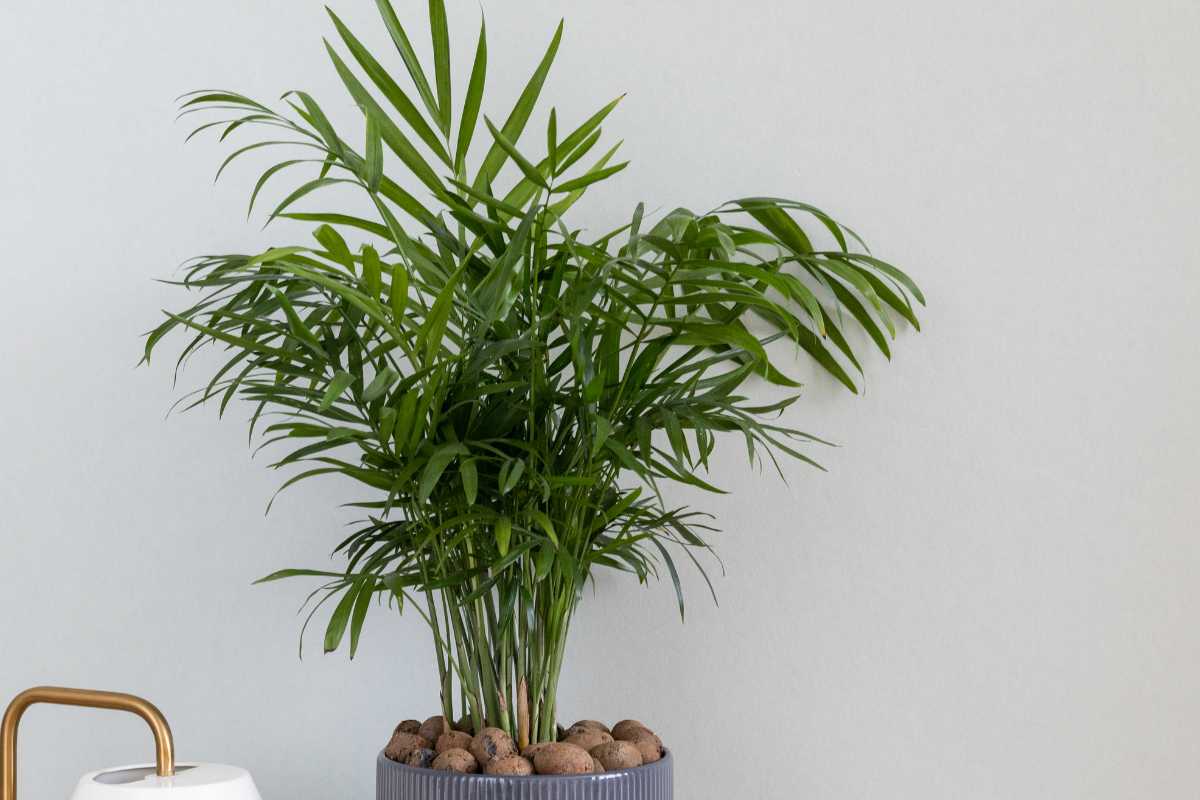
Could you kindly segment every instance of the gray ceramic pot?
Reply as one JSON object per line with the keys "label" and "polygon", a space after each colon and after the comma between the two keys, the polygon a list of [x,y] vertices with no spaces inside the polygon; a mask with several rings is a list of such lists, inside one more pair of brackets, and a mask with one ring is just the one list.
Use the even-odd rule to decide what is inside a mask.
{"label": "gray ceramic pot", "polygon": [[377,800],[672,800],[672,756],[668,751],[660,761],[630,770],[620,770],[594,775],[560,776],[497,776],[471,775],[411,767],[391,761],[380,752],[377,761]]}

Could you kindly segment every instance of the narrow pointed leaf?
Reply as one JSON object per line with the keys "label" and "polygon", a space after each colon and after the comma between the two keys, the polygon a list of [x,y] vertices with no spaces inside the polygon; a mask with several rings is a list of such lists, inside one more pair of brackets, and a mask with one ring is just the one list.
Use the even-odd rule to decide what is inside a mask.
{"label": "narrow pointed leaf", "polygon": [[379,122],[373,113],[367,113],[366,120],[365,172],[364,179],[371,191],[378,191],[383,173],[383,163],[382,140],[380,132]]}
{"label": "narrow pointed leaf", "polygon": [[371,80],[418,136],[443,163],[451,167],[451,160],[438,136],[424,118],[422,114],[387,71],[331,10],[327,10],[339,33],[351,54]]}
{"label": "narrow pointed leaf", "polygon": [[429,0],[429,14],[435,70],[435,79],[440,128],[446,136],[450,135],[452,102],[451,91],[450,56],[450,45],[445,6],[443,0]]}
{"label": "narrow pointed leaf", "polygon": [[363,578],[355,594],[355,599],[350,624],[350,659],[354,658],[357,652],[361,634],[367,613],[370,607],[370,601],[374,594],[375,582],[373,578]]}
{"label": "narrow pointed leaf", "polygon": [[497,519],[494,525],[494,533],[498,550],[501,556],[508,555],[512,530],[512,522],[508,517],[502,516]]}
{"label": "narrow pointed leaf", "polygon": [[328,654],[337,650],[344,636],[357,595],[353,588],[348,588],[332,614],[326,629],[324,640],[324,652]]}
{"label": "narrow pointed leaf", "polygon": [[363,402],[370,403],[377,399],[387,392],[391,387],[399,378],[398,373],[390,367],[388,367],[379,372],[363,392]]}
{"label": "narrow pointed leaf", "polygon": [[334,403],[356,379],[354,375],[344,371],[341,371],[336,374],[329,384],[323,396],[318,410],[325,411],[332,407]]}
{"label": "narrow pointed leaf", "polygon": [[474,459],[467,459],[460,464],[460,477],[462,481],[465,497],[468,505],[474,505],[478,494],[478,474],[476,465]]}
{"label": "narrow pointed leaf", "polygon": [[577,178],[556,185],[553,190],[556,193],[568,193],[580,190],[597,182],[602,181],[622,171],[628,166],[629,162],[623,162],[613,166],[591,171]]}
{"label": "narrow pointed leaf", "polygon": [[395,12],[390,0],[375,0],[389,34],[398,50],[414,84],[431,117],[440,120],[437,104],[427,79],[409,39]]}
{"label": "narrow pointed leaf", "polygon": [[507,139],[493,124],[490,120],[485,117],[485,123],[497,143],[518,166],[528,180],[545,189],[549,189],[544,176],[518,151],[514,144]]}
{"label": "narrow pointed leaf", "polygon": [[392,279],[389,291],[389,305],[398,327],[404,317],[405,309],[408,301],[409,283],[409,274],[403,263],[396,263],[393,268]]}
{"label": "narrow pointed leaf", "polygon": [[454,296],[457,289],[458,281],[463,269],[461,266],[448,281],[439,294],[434,303],[422,332],[426,365],[431,364],[442,346],[442,342],[450,315],[453,308]]}
{"label": "narrow pointed leaf", "polygon": [[469,450],[459,442],[442,446],[430,457],[422,473],[418,494],[418,498],[422,503],[427,502],[445,470],[448,466],[457,456],[468,454]]}
{"label": "narrow pointed leaf", "polygon": [[382,265],[377,251],[371,245],[364,245],[362,249],[363,279],[369,296],[375,300],[379,300],[382,292]]}
{"label": "narrow pointed leaf", "polygon": [[[500,131],[508,142],[518,141],[533,110],[539,97],[547,75],[557,53],[562,38],[563,24],[560,22],[549,46],[537,68],[525,87]],[[495,179],[509,155],[497,140],[490,149],[473,184],[478,188]]]}
{"label": "narrow pointed leaf", "polygon": [[374,115],[378,124],[381,137],[388,146],[414,174],[420,180],[439,197],[444,189],[436,174],[408,139],[383,111],[333,48],[326,43],[327,52],[345,86],[354,99],[368,116]]}
{"label": "narrow pointed leaf", "polygon": [[482,21],[476,51],[460,121],[455,154],[455,170],[460,174],[464,173],[465,159],[471,143],[478,120],[486,78],[487,64],[486,21]]}

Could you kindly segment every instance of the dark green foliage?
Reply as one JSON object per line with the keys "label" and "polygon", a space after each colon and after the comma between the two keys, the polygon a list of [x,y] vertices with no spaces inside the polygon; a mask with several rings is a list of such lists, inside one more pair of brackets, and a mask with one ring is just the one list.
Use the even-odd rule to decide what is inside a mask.
{"label": "dark green foliage", "polygon": [[[266,128],[272,136],[236,151],[225,163],[266,145],[299,151],[267,169],[253,189],[252,207],[267,181],[296,166],[314,170],[269,215],[315,223],[314,243],[252,255],[208,256],[190,263],[180,284],[202,297],[148,334],[146,359],[172,330],[192,333],[179,361],[207,343],[225,349],[227,360],[186,404],[250,400],[253,429],[284,450],[273,466],[303,465],[283,486],[311,477],[337,473],[363,485],[363,520],[335,549],[346,560],[343,572],[284,570],[263,580],[300,576],[322,578],[312,609],[331,608],[323,648],[355,650],[369,605],[385,600],[424,615],[436,639],[445,715],[455,719],[456,693],[475,720],[514,730],[518,682],[528,682],[535,741],[554,737],[556,689],[571,615],[595,566],[627,571],[643,582],[665,570],[679,591],[678,556],[699,565],[709,531],[704,514],[665,502],[663,486],[674,481],[718,492],[704,477],[712,449],[724,434],[737,434],[754,462],[764,454],[810,461],[800,448],[813,438],[774,420],[796,397],[763,406],[747,397],[748,381],[797,386],[765,346],[788,338],[853,392],[860,366],[843,330],[858,325],[886,355],[896,316],[917,325],[911,301],[924,302],[915,284],[899,270],[852,247],[858,238],[817,208],[787,200],[749,197],[701,214],[679,208],[650,225],[639,206],[629,223],[598,239],[586,239],[564,216],[581,195],[624,169],[612,148],[588,162],[616,100],[560,138],[558,113],[549,114],[543,157],[531,157],[518,148],[561,40],[561,25],[513,109],[479,131],[488,51],[481,28],[457,129],[451,93],[449,39],[441,0],[429,2],[434,57],[432,82],[387,0],[377,2],[416,93],[415,100],[335,15],[333,20],[349,59],[328,48],[336,70],[364,117],[362,130],[343,139],[313,97],[299,91],[285,94],[286,114],[229,91],[205,91],[186,97],[183,109],[221,115],[198,129]],[[373,203],[375,218],[295,208],[333,185],[358,187]],[[479,133],[489,142],[474,176],[467,171],[468,149]],[[402,171],[404,184],[389,176],[388,166]]]}

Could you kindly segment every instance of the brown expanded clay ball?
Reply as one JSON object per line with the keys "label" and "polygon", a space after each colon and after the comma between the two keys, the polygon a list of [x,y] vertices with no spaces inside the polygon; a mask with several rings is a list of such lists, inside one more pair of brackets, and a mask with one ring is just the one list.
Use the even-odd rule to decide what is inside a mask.
{"label": "brown expanded clay ball", "polygon": [[485,766],[494,759],[503,758],[516,754],[516,746],[509,734],[501,729],[493,727],[487,727],[473,738],[468,749],[481,766]]}
{"label": "brown expanded clay ball", "polygon": [[434,750],[427,748],[420,748],[411,751],[403,763],[412,767],[427,768],[431,767],[436,758],[437,754]]}
{"label": "brown expanded clay ball", "polygon": [[584,728],[599,730],[611,735],[612,731],[604,723],[594,720],[579,720],[568,728],[568,734],[575,729]]}
{"label": "brown expanded clay ball", "polygon": [[629,769],[643,765],[643,758],[639,748],[634,743],[626,741],[611,741],[595,747],[590,751],[591,755],[601,763],[606,770]]}
{"label": "brown expanded clay ball", "polygon": [[519,755],[510,755],[502,758],[495,758],[486,765],[485,773],[491,775],[507,775],[525,776],[533,774],[533,765],[530,760]]}
{"label": "brown expanded clay ball", "polygon": [[541,742],[537,743],[531,744],[521,750],[520,755],[525,758],[531,761],[535,758],[536,754],[550,744],[549,742]]}
{"label": "brown expanded clay ball", "polygon": [[592,762],[593,766],[592,771],[595,774],[602,774],[606,772],[606,769],[601,761],[594,756],[592,756]]}
{"label": "brown expanded clay ball", "polygon": [[630,741],[639,751],[642,757],[642,764],[654,763],[662,758],[664,749],[661,739],[655,734],[648,730],[635,733]]}
{"label": "brown expanded clay ball", "polygon": [[471,743],[473,738],[470,734],[458,731],[453,731],[443,734],[437,739],[434,750],[439,754],[449,749],[456,749],[470,750]]}
{"label": "brown expanded clay ball", "polygon": [[446,723],[444,716],[438,715],[427,719],[420,725],[417,734],[425,738],[431,743],[436,743],[439,738],[442,734],[450,731],[450,727]]}
{"label": "brown expanded clay ball", "polygon": [[384,751],[385,756],[391,760],[403,763],[410,753],[414,750],[431,748],[431,743],[425,738],[415,734],[399,732],[393,734]]}
{"label": "brown expanded clay ball", "polygon": [[615,740],[620,740],[629,741],[633,739],[633,734],[642,731],[652,732],[647,726],[636,720],[622,720],[614,725],[610,732]]}
{"label": "brown expanded clay ball", "polygon": [[409,719],[401,722],[395,728],[394,732],[398,733],[400,732],[414,734],[418,734],[421,724],[418,720]]}
{"label": "brown expanded clay ball", "polygon": [[584,749],[576,745],[563,742],[549,743],[535,754],[533,761],[537,773],[545,775],[560,775],[587,774],[592,772],[593,764],[591,755]]}
{"label": "brown expanded clay ball", "polygon": [[478,771],[479,767],[478,763],[472,754],[465,750],[456,748],[445,751],[437,756],[432,763],[432,769],[464,773],[474,773]]}
{"label": "brown expanded clay ball", "polygon": [[452,729],[458,731],[474,735],[474,725],[472,719],[468,716],[461,718],[453,724]]}
{"label": "brown expanded clay ball", "polygon": [[572,727],[563,742],[577,745],[590,752],[596,746],[613,741],[613,737],[609,733],[596,729]]}

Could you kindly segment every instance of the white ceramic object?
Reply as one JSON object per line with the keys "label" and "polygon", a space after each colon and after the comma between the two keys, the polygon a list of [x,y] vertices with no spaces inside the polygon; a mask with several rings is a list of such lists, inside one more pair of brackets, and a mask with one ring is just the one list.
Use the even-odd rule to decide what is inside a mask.
{"label": "white ceramic object", "polygon": [[[17,736],[20,720],[27,709],[39,703],[117,710],[136,714],[149,724],[155,740],[156,760],[154,764],[112,768],[88,773],[80,779],[70,800],[262,800],[250,775],[243,768],[226,765],[199,763],[177,763],[174,758],[173,737],[168,723],[159,710],[147,700],[130,694],[63,687],[44,686],[28,689],[15,697],[0,720],[0,800],[17,800]],[[60,742],[60,752],[67,752],[70,746]]]}
{"label": "white ceramic object", "polygon": [[91,772],[81,777],[70,800],[262,800],[248,771],[239,767],[219,764],[193,763],[176,764],[176,774],[169,777],[158,777],[155,764],[121,767]]}

